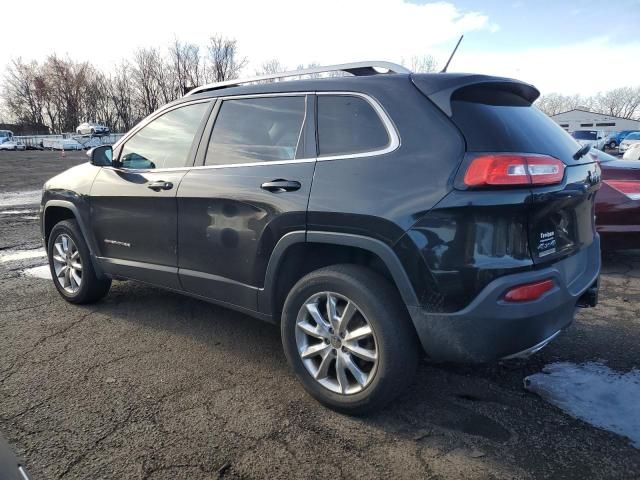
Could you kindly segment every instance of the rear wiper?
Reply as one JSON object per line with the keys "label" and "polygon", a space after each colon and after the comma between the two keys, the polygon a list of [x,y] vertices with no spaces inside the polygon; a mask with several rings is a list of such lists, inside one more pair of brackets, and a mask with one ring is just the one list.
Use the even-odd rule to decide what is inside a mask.
{"label": "rear wiper", "polygon": [[577,161],[578,160],[584,156],[591,149],[591,145],[585,145],[579,149],[573,156],[573,159]]}

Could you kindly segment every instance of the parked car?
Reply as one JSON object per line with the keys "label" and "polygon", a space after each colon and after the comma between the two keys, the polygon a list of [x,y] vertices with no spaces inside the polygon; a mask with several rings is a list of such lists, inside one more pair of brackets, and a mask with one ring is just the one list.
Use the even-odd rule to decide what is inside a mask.
{"label": "parked car", "polygon": [[[392,63],[360,63],[307,70],[314,73],[344,71],[354,75],[267,83],[236,80],[202,86],[155,112],[114,145],[91,149],[90,160],[47,181],[42,192],[41,227],[54,283],[62,298],[74,304],[94,302],[106,295],[114,278],[139,280],[231,308],[279,325],[287,361],[306,390],[321,403],[345,413],[362,413],[385,405],[411,382],[421,351],[436,361],[481,362],[527,356],[541,349],[572,322],[576,306],[596,305],[601,253],[593,215],[595,193],[600,186],[600,165],[552,120],[531,105],[540,94],[534,86],[515,80],[474,74],[414,74]],[[300,75],[290,71],[271,78]],[[379,75],[374,66],[391,70]]]}
{"label": "parked car", "polygon": [[618,132],[613,132],[608,135],[605,140],[605,145],[611,149],[615,149],[615,148],[619,147],[621,141],[628,135],[635,132],[634,130],[625,130]]}
{"label": "parked car", "polygon": [[580,145],[584,146],[588,145],[599,150],[604,150],[605,144],[605,134],[603,131],[589,130],[577,130],[572,133],[572,135]]}
{"label": "parked car", "polygon": [[27,148],[25,144],[20,141],[15,140],[11,139],[2,143],[0,143],[0,150],[23,151]]}
{"label": "parked car", "polygon": [[104,135],[109,134],[109,128],[103,125],[96,123],[90,122],[86,122],[79,125],[76,130],[76,134],[85,135],[89,134],[94,135],[94,134],[99,135]]}
{"label": "parked car", "polygon": [[594,150],[590,153],[599,160],[602,171],[602,187],[597,195],[596,204],[596,218],[597,230],[602,239],[603,250],[616,249],[635,249],[640,248],[640,162],[619,159],[605,153]]}
{"label": "parked car", "polygon": [[631,145],[625,152],[622,158],[625,160],[640,160],[640,142],[636,142]]}
{"label": "parked car", "polygon": [[619,150],[620,153],[623,153],[634,144],[640,142],[640,132],[633,132],[635,133],[631,133],[625,137],[623,141],[620,143]]}

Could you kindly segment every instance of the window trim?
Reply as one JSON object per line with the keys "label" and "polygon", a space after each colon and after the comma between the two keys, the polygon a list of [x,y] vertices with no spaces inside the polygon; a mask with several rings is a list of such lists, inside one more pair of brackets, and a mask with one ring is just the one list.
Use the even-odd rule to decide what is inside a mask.
{"label": "window trim", "polygon": [[[327,161],[355,159],[388,154],[398,149],[401,145],[401,140],[397,128],[386,111],[376,99],[368,94],[352,91],[290,91],[286,92],[264,93],[241,95],[232,95],[213,97],[191,102],[180,103],[172,108],[159,111],[144,120],[118,142],[114,146],[114,151],[145,125],[160,115],[179,107],[202,102],[211,102],[211,106],[205,122],[200,137],[200,143],[195,156],[195,164],[179,167],[174,167],[159,169],[138,170],[124,169],[133,172],[159,172],[198,169],[217,169],[277,165],[307,163]],[[206,136],[208,145],[208,141],[212,133],[216,118],[220,110],[219,106],[224,100],[286,96],[309,96],[330,95],[353,96],[362,98],[370,104],[384,125],[390,140],[389,144],[383,149],[340,155],[307,157],[290,160],[253,162],[215,165],[204,165],[205,155],[201,153],[207,150],[202,148]],[[313,122],[315,127],[314,137],[317,130],[317,122]],[[316,151],[318,146],[316,136]],[[316,108],[314,113],[318,113]]]}

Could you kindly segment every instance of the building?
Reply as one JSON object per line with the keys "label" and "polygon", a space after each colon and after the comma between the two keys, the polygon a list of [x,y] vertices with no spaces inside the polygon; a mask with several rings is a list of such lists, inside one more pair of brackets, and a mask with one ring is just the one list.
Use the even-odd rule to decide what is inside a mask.
{"label": "building", "polygon": [[569,111],[564,112],[551,116],[554,121],[559,124],[562,128],[571,133],[577,130],[600,130],[608,133],[625,130],[640,130],[640,120],[627,119],[589,111],[581,109],[574,109]]}

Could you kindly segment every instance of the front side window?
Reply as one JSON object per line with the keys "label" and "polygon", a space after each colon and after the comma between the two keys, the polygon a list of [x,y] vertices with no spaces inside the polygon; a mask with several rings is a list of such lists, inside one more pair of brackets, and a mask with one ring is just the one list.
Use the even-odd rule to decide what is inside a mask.
{"label": "front side window", "polygon": [[154,169],[182,167],[186,165],[190,149],[196,133],[209,104],[205,102],[184,106],[170,111],[155,119],[132,136],[123,146],[120,158],[123,168],[140,169]]}
{"label": "front side window", "polygon": [[380,118],[369,102],[360,97],[345,95],[319,95],[317,101],[319,156],[347,155],[384,149],[390,143],[389,135]]}
{"label": "front side window", "polygon": [[305,116],[305,96],[280,96],[273,97],[225,100],[222,104],[214,125],[207,152],[205,165],[241,164],[246,163],[291,160],[295,158]]}

